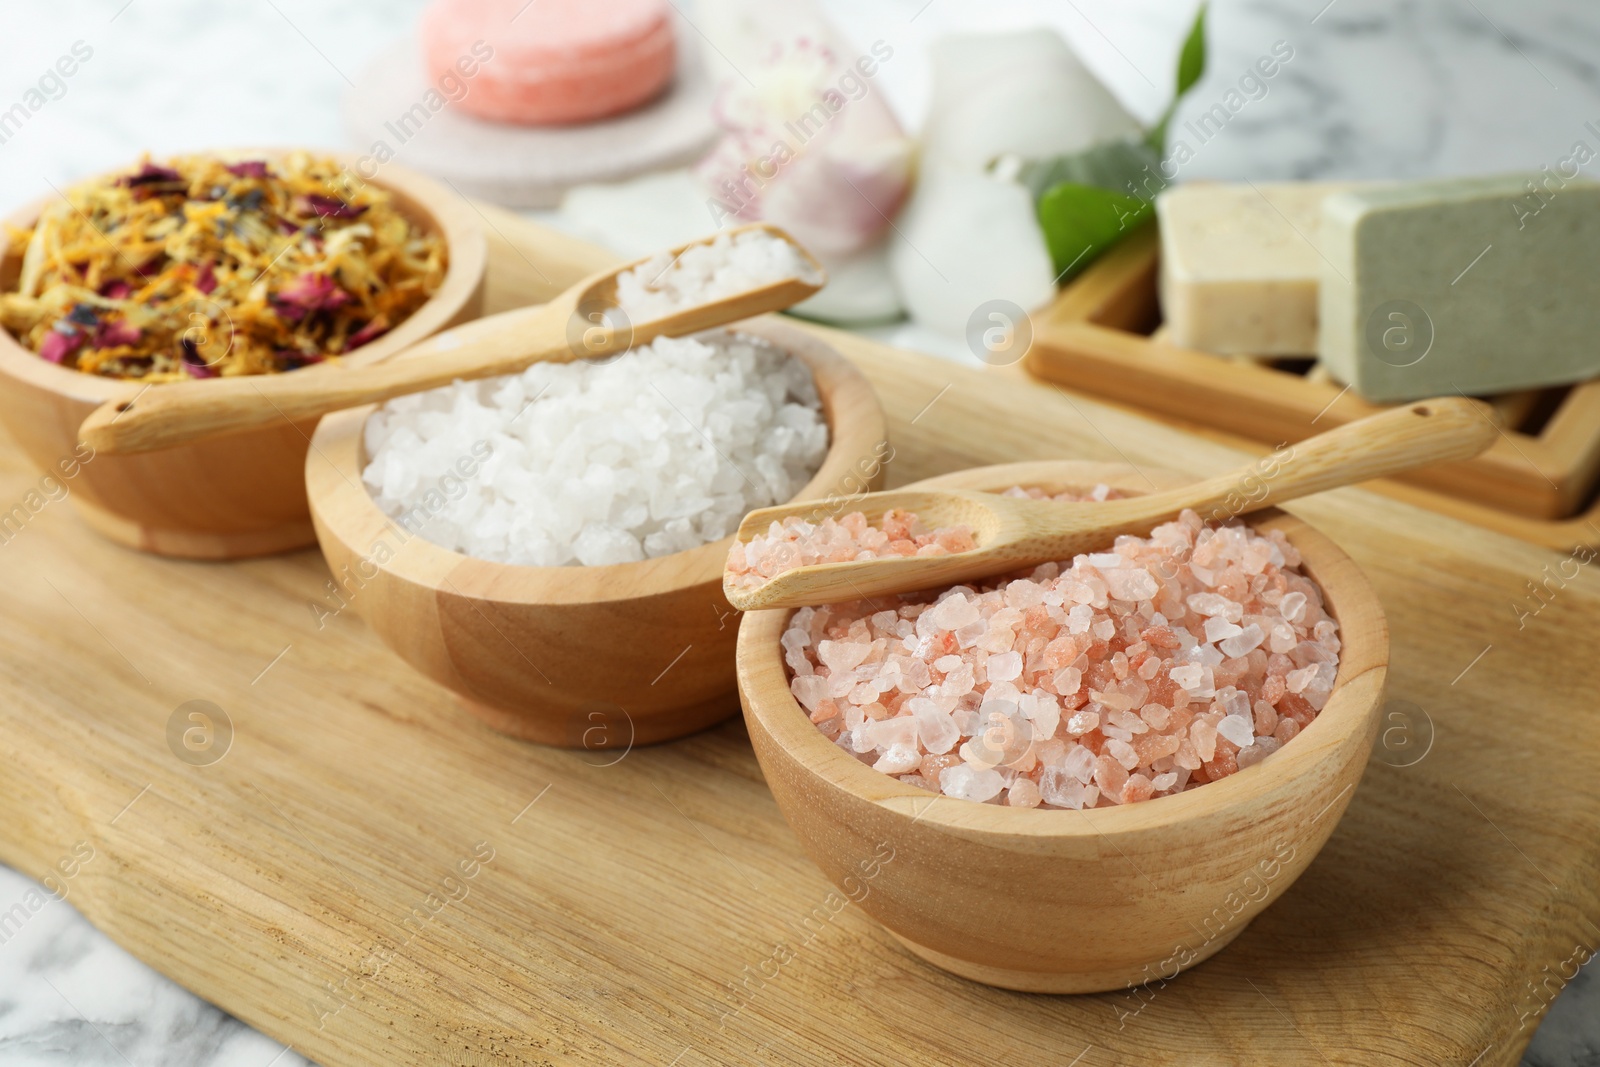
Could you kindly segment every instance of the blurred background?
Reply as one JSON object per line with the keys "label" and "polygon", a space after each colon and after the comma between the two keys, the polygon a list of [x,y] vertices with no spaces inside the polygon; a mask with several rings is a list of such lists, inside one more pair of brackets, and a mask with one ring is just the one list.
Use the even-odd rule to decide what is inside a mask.
{"label": "blurred background", "polygon": [[[1600,7],[1580,0],[1220,0],[1208,9],[1206,73],[1181,100],[1170,128],[1174,136],[1220,100],[1280,41],[1294,57],[1183,165],[1181,179],[1383,178],[1535,171],[1567,155],[1577,140],[1600,143]],[[422,0],[254,0],[223,5],[205,0],[54,0],[46,4],[8,4],[0,19],[0,201],[8,210],[134,158],[229,145],[302,145],[366,152],[362,130],[405,108]],[[0,1064],[148,1064],[285,1067],[305,1062],[146,969],[59,903],[0,947]],[[887,49],[869,90],[906,137],[918,138],[961,107],[959,80],[936,93],[933,43],[954,33],[1048,28],[1059,34],[1120,106],[1142,126],[1156,122],[1175,93],[1176,56],[1196,14],[1194,4],[1169,0],[819,0],[847,60]],[[540,219],[631,254],[660,246],[668,235],[709,231],[716,223],[704,178],[678,167],[611,188],[588,188],[529,211]],[[1536,1037],[1525,1062],[1532,1067],[1600,1066],[1600,989],[1591,966],[1567,988]],[[830,312],[873,335],[959,361],[977,361],[961,332],[894,299],[892,270],[886,297],[866,310]],[[706,67],[706,93],[750,79],[719,42],[714,13],[678,0],[688,50]],[[76,73],[49,84],[42,107],[15,110],[61,55],[80,58]],[[420,139],[397,147],[394,161],[421,168],[445,149]],[[29,891],[29,880],[0,867],[0,911]],[[1451,974],[1418,977],[1448,985]]]}

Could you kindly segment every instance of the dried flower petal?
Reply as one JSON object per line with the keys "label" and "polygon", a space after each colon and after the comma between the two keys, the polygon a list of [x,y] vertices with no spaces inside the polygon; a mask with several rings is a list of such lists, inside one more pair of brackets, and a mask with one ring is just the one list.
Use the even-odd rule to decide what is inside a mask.
{"label": "dried flower petal", "polygon": [[388,332],[390,328],[386,318],[381,315],[376,317],[349,337],[345,346],[346,353],[366,344]]}
{"label": "dried flower petal", "polygon": [[167,184],[186,185],[183,175],[175,169],[156,165],[145,160],[135,174],[124,176],[118,183],[130,188],[158,184]]}
{"label": "dried flower petal", "polygon": [[125,321],[118,321],[102,324],[94,335],[93,348],[100,349],[136,345],[142,338],[142,330]]}
{"label": "dried flower petal", "polygon": [[[44,358],[80,372],[152,382],[271,373],[332,357],[401,323],[440,288],[448,265],[443,238],[418,226],[392,194],[374,185],[351,185],[339,162],[292,151],[270,162],[191,156],[155,164],[145,160],[123,172],[75,185],[65,193],[65,202],[43,212],[32,228],[12,236],[12,244],[34,250],[13,291],[0,292],[0,325]],[[202,307],[206,333],[184,346]]]}
{"label": "dried flower petal", "polygon": [[65,357],[81,346],[85,338],[82,333],[67,334],[53,330],[47,333],[38,354],[48,362],[60,364]]}
{"label": "dried flower petal", "polygon": [[352,299],[351,295],[342,289],[329,276],[312,272],[307,272],[283,287],[273,298],[274,303],[285,317],[293,321],[313,312],[334,310],[345,305]]}
{"label": "dried flower petal", "polygon": [[358,207],[349,204],[339,198],[317,194],[310,194],[296,197],[293,203],[293,209],[298,213],[304,215],[314,214],[321,218],[352,219],[359,217],[368,209],[364,206]]}

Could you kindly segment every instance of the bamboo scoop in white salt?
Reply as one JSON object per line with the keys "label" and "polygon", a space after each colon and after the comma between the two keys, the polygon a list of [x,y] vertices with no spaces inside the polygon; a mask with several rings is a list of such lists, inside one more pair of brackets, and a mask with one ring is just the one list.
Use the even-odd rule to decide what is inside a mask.
{"label": "bamboo scoop in white salt", "polygon": [[281,419],[300,423],[331,412],[468,380],[517,373],[539,361],[565,362],[611,356],[663,336],[682,336],[791,306],[821,290],[827,278],[822,266],[783,230],[757,222],[587,277],[543,305],[517,309],[481,319],[434,336],[408,349],[397,360],[372,366],[163,384],[129,401],[108,401],[83,421],[79,437],[101,453],[143,452],[261,427]]}

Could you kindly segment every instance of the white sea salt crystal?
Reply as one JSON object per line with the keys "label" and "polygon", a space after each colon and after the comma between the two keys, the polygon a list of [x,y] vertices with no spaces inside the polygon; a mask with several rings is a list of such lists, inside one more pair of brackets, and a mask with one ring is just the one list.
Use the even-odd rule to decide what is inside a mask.
{"label": "white sea salt crystal", "polygon": [[964,650],[974,647],[987,631],[988,627],[984,620],[980,619],[958,628],[954,631],[959,647]]}
{"label": "white sea salt crystal", "polygon": [[1292,592],[1284,595],[1279,605],[1280,611],[1284,619],[1292,623],[1300,621],[1303,616],[1306,603],[1306,598],[1304,594],[1299,592]]}
{"label": "white sea salt crystal", "polygon": [[1241,748],[1236,757],[1237,766],[1242,770],[1261,762],[1269,753],[1260,743]]}
{"label": "white sea salt crystal", "polygon": [[1227,621],[1237,622],[1242,614],[1241,605],[1215,593],[1204,592],[1192,594],[1186,598],[1186,604],[1191,610],[1203,615],[1224,617]]}
{"label": "white sea salt crystal", "polygon": [[1061,766],[1063,771],[1083,783],[1088,783],[1092,778],[1095,765],[1095,758],[1093,753],[1085,746],[1075,743],[1068,751]]}
{"label": "white sea salt crystal", "polygon": [[1217,733],[1242,749],[1253,744],[1255,739],[1253,720],[1244,716],[1230,714],[1224,717],[1217,726]]}
{"label": "white sea salt crystal", "polygon": [[791,685],[791,690],[798,701],[809,711],[815,711],[823,699],[827,698],[829,685],[827,679],[814,675],[806,675],[793,678]]}
{"label": "white sea salt crystal", "polygon": [[873,765],[873,769],[891,774],[902,774],[913,770],[920,766],[922,755],[914,743],[891,745]]}
{"label": "white sea salt crystal", "polygon": [[998,795],[1005,785],[1005,779],[993,769],[978,769],[964,763],[943,769],[940,774],[940,787],[942,792],[952,797],[984,802]]}
{"label": "white sea salt crystal", "polygon": [[832,672],[852,671],[865,660],[871,649],[870,642],[853,642],[822,640],[818,645],[817,652],[820,662]]}
{"label": "white sea salt crystal", "polygon": [[1021,655],[1015,652],[1004,652],[989,657],[987,665],[988,678],[991,683],[1014,680],[1021,675],[1023,662]]}
{"label": "white sea salt crystal", "polygon": [[1299,642],[1292,625],[1286,621],[1280,619],[1272,623],[1269,633],[1268,650],[1273,653],[1282,654],[1289,652]]}
{"label": "white sea salt crystal", "polygon": [[1040,694],[1033,701],[1029,717],[1034,727],[1033,737],[1037,740],[1044,740],[1054,736],[1060,723],[1061,711],[1060,704],[1047,694]]}
{"label": "white sea salt crystal", "polygon": [[978,620],[979,614],[977,606],[962,593],[958,591],[946,596],[924,615],[940,630],[955,631]]}
{"label": "white sea salt crystal", "polygon": [[1169,670],[1169,678],[1184,689],[1192,692],[1200,687],[1203,676],[1203,667],[1198,664],[1185,664],[1184,666],[1176,667]]}
{"label": "white sea salt crystal", "polygon": [[1067,728],[1068,732],[1074,735],[1081,735],[1097,728],[1100,723],[1100,717],[1097,711],[1085,707],[1073,713],[1068,719]]}
{"label": "white sea salt crystal", "polygon": [[1252,623],[1240,632],[1221,641],[1218,648],[1229,657],[1240,657],[1261,645],[1265,639],[1265,634],[1259,625]]}
{"label": "white sea salt crystal", "polygon": [[616,302],[627,321],[635,323],[666,316],[684,308],[715,301],[790,278],[816,282],[816,272],[791,243],[759,229],[738,234],[720,233],[711,241],[691,246],[675,257],[664,251],[635,268],[617,275]]}
{"label": "white sea salt crystal", "polygon": [[950,714],[939,710],[932,701],[913,699],[911,703],[919,737],[928,754],[946,754],[961,739],[961,731]]}
{"label": "white sea salt crystal", "polygon": [[1052,767],[1045,770],[1040,776],[1039,787],[1042,800],[1046,803],[1059,807],[1078,809],[1093,806],[1099,795],[1098,787],[1087,784],[1061,769]]}
{"label": "white sea salt crystal", "polygon": [[1125,741],[1113,738],[1107,741],[1106,752],[1126,769],[1131,770],[1140,764],[1139,757],[1133,748]]}
{"label": "white sea salt crystal", "polygon": [[1203,629],[1206,641],[1212,643],[1243,633],[1242,628],[1219,615],[1214,615],[1206,618]]}
{"label": "white sea salt crystal", "polygon": [[1101,570],[1110,597],[1121,601],[1136,602],[1148,599],[1155,596],[1159,589],[1159,582],[1143,567],[1122,567]]}
{"label": "white sea salt crystal", "polygon": [[604,363],[535,364],[520,375],[466,382],[390,400],[368,419],[363,435],[369,461],[362,478],[380,508],[406,528],[457,552],[500,562],[537,566],[602,565],[664,555],[721,539],[733,531],[746,510],[789,500],[819,467],[829,440],[810,372],[789,354],[758,338],[716,331],[693,338],[663,338]]}

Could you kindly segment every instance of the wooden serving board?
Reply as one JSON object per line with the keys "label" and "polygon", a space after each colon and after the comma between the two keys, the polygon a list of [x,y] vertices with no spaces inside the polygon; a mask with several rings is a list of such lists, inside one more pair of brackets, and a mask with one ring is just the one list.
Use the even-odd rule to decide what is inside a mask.
{"label": "wooden serving board", "polygon": [[[1600,612],[1600,582],[1584,567],[1520,630],[1512,607],[1556,554],[1373,494],[1349,489],[1297,505],[1366,568],[1393,627],[1392,699],[1411,702],[1409,739],[1388,737],[1326,849],[1290,891],[1217,957],[1166,985],[1121,995],[1054,997],[1010,993],[956,979],[919,961],[838,896],[803,856],[768,795],[739,720],[677,743],[625,753],[561,751],[491,733],[379,644],[350,608],[327,618],[326,570],[315,552],[222,565],[141,556],[96,538],[61,501],[46,503],[0,546],[7,601],[0,619],[0,725],[8,744],[0,775],[0,859],[41,878],[90,843],[94,858],[72,867],[71,901],[107,933],[175,980],[326,1066],[454,1064],[1173,1064],[1513,1065],[1552,993],[1532,988],[1600,937],[1600,793],[1582,787],[1600,753],[1592,627]],[[1239,453],[1058,390],[827,333],[875,382],[891,419],[893,484],[979,463],[1066,457],[1151,463],[1209,473],[1241,460]],[[597,252],[487,208],[495,232],[490,306],[540,299],[602,259]],[[213,701],[232,723],[227,754],[208,765],[181,740],[192,700]],[[0,501],[23,500],[40,476],[0,450]]]}
{"label": "wooden serving board", "polygon": [[[1171,418],[1194,422],[1270,446],[1302,438],[1382,409],[1336,383],[1310,361],[1217,356],[1173,345],[1161,336],[1157,290],[1159,235],[1153,224],[1128,237],[1083,273],[1034,323],[1034,343],[1026,358],[1027,369],[1037,377]],[[1490,508],[1516,521],[1496,525],[1540,543],[1600,545],[1600,535],[1579,524],[1580,537],[1573,539],[1571,517],[1588,510],[1600,516],[1600,501],[1591,499],[1600,477],[1600,379],[1572,386],[1491,397],[1503,430],[1501,440],[1473,460],[1429,468],[1399,477],[1397,483],[1426,491],[1419,503],[1446,496],[1469,504],[1468,516]]]}

